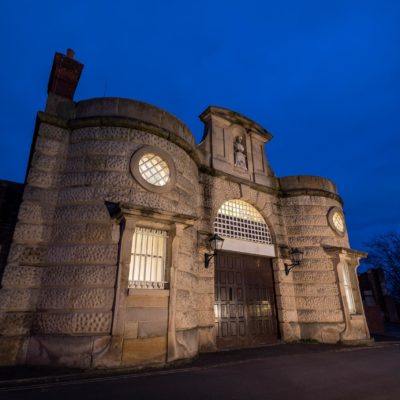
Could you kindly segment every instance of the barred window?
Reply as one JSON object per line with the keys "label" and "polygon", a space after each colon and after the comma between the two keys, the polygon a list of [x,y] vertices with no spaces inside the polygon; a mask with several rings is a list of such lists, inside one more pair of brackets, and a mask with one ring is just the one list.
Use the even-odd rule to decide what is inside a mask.
{"label": "barred window", "polygon": [[349,269],[347,264],[343,264],[343,282],[345,293],[347,303],[350,315],[351,314],[355,314],[356,312],[356,307],[353,293],[353,289],[349,272]]}
{"label": "barred window", "polygon": [[170,176],[170,172],[169,168],[167,164],[161,157],[156,154],[150,153],[145,153],[139,161],[139,169],[140,173],[145,180],[149,183],[156,186],[163,186],[167,184],[169,180]]}
{"label": "barred window", "polygon": [[133,236],[129,277],[129,288],[146,288],[163,289],[166,285],[166,273],[165,269],[166,263],[166,248],[168,235],[166,231],[137,227]]}
{"label": "barred window", "polygon": [[223,237],[240,239],[259,243],[272,244],[272,240],[270,231],[262,215],[251,205],[241,200],[236,199],[224,202],[219,210],[214,223],[214,232]]}

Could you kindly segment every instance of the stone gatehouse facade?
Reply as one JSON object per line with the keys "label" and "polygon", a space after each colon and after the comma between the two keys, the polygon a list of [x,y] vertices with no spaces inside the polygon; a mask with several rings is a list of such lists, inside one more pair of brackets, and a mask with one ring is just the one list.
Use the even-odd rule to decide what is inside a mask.
{"label": "stone gatehouse facade", "polygon": [[[73,97],[83,67],[69,50],[66,55],[56,53],[50,77],[46,110],[38,113],[23,197],[0,290],[0,361],[2,365],[25,364],[44,364],[91,368],[160,364],[223,348],[250,346],[279,341],[314,340],[325,343],[364,341],[369,339],[355,271],[364,253],[350,249],[340,198],[334,183],[325,178],[308,176],[275,177],[266,157],[265,146],[272,137],[268,131],[241,114],[219,107],[208,107],[200,116],[205,126],[203,140],[197,145],[189,129],[173,115],[153,105],[121,98],[100,98],[74,102]],[[215,252],[206,269],[205,254],[213,254],[208,240],[215,232],[224,239],[222,249]],[[304,254],[300,264],[286,274],[285,265],[292,265],[291,254],[296,247]]]}

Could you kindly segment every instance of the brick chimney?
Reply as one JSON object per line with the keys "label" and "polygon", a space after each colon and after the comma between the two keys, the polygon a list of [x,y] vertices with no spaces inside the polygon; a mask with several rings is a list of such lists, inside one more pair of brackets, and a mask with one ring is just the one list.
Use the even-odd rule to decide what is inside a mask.
{"label": "brick chimney", "polygon": [[83,66],[84,65],[73,59],[75,52],[71,49],[67,49],[67,54],[55,53],[51,72],[48,85],[48,94],[52,93],[65,98],[72,100],[79,81]]}

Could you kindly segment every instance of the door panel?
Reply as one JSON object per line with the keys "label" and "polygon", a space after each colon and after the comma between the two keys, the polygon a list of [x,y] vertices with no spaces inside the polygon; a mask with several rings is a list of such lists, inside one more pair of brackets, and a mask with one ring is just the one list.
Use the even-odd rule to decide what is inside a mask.
{"label": "door panel", "polygon": [[241,347],[272,342],[277,340],[277,325],[275,312],[272,263],[270,259],[256,256],[224,252],[219,252],[216,257],[215,280],[215,320],[217,331],[217,346],[221,348],[232,347]]}

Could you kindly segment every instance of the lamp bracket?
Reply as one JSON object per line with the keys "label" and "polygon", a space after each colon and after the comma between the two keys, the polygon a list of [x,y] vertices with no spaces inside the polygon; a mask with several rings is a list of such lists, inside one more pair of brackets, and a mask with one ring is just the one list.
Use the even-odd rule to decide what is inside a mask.
{"label": "lamp bracket", "polygon": [[211,254],[206,253],[205,256],[205,268],[208,268],[209,266],[209,264],[211,260],[215,255],[215,253]]}
{"label": "lamp bracket", "polygon": [[288,264],[285,263],[284,265],[285,267],[285,274],[288,275],[291,270],[296,267],[299,266],[300,263]]}

